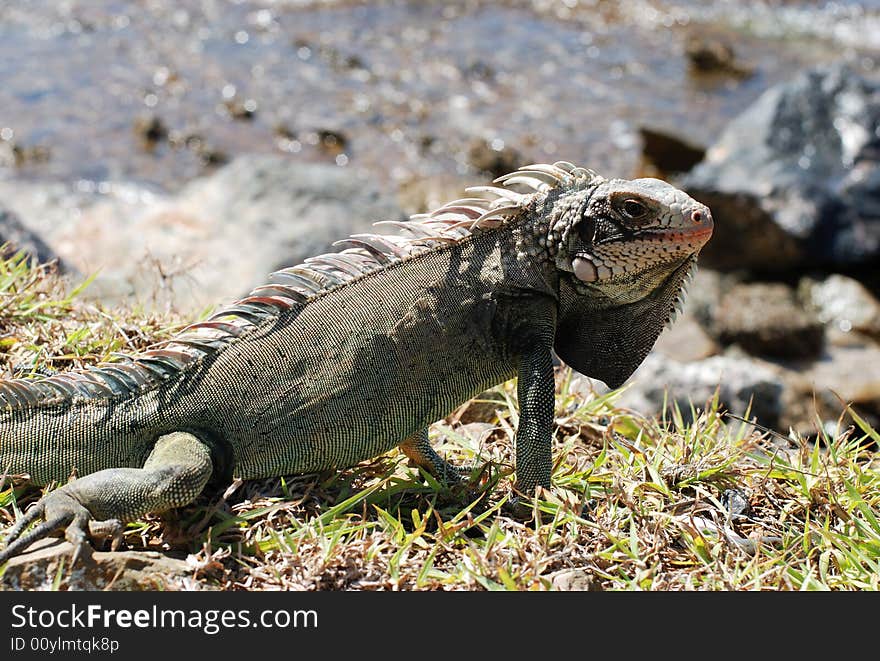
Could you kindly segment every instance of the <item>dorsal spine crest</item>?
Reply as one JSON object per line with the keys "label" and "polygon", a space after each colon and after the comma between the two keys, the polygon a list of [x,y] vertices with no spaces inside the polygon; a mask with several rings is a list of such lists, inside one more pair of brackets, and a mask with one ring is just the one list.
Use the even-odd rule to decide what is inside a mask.
{"label": "dorsal spine crest", "polygon": [[170,380],[259,326],[351,282],[439,247],[459,243],[477,233],[497,229],[517,217],[538,198],[559,187],[579,188],[602,180],[595,172],[561,161],[553,164],[531,164],[496,179],[494,184],[519,185],[533,189],[530,193],[517,192],[502,186],[477,186],[465,189],[469,193],[481,195],[452,201],[428,213],[411,216],[410,221],[379,221],[376,225],[387,225],[409,234],[356,234],[335,243],[340,251],[307,258],[303,263],[274,272],[267,283],[254,288],[248,295],[215,312],[207,320],[190,324],[177,335],[137,354],[113,354],[118,360],[36,379],[0,379],[0,410],[19,410],[76,401],[112,400],[134,396]]}

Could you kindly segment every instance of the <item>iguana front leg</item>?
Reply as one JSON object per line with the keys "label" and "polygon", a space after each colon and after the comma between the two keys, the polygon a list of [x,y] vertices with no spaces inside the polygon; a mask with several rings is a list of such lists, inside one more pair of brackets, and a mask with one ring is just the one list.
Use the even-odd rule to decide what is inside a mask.
{"label": "iguana front leg", "polygon": [[[148,513],[159,512],[189,503],[200,494],[211,475],[213,468],[210,447],[191,433],[175,432],[160,437],[142,468],[114,468],[98,471],[73,481],[45,495],[13,526],[6,540],[7,546],[0,554],[0,565],[34,542],[64,527],[66,539],[77,547],[77,554],[86,543],[88,535],[120,537],[123,522],[135,520]],[[22,535],[27,526],[40,517],[45,521],[26,534]]]}
{"label": "iguana front leg", "polygon": [[555,385],[552,356],[547,342],[536,342],[532,348],[523,353],[518,371],[519,422],[515,437],[516,475],[516,490],[524,496],[531,497],[537,485],[550,489],[552,463],[551,442],[553,430],[555,403]]}

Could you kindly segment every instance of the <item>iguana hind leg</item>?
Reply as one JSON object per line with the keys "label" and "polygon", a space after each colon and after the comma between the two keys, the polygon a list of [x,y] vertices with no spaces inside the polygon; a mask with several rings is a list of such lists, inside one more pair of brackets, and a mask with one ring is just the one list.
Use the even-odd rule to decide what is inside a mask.
{"label": "iguana hind leg", "polygon": [[429,442],[428,429],[426,428],[414,434],[398,445],[401,450],[412,462],[426,470],[449,486],[453,486],[462,482],[462,475],[468,473],[467,469],[454,466],[442,458],[432,447]]}
{"label": "iguana hind leg", "polygon": [[[123,522],[137,519],[148,513],[159,512],[189,503],[200,494],[213,472],[210,447],[191,433],[176,432],[160,437],[142,468],[114,468],[98,471],[75,480],[48,493],[39,501],[13,526],[6,540],[7,546],[0,554],[0,565],[34,542],[64,527],[66,539],[77,547],[77,555],[86,543],[89,536],[113,536],[116,543],[120,537]],[[29,524],[41,517],[45,521],[26,534],[22,534]]]}

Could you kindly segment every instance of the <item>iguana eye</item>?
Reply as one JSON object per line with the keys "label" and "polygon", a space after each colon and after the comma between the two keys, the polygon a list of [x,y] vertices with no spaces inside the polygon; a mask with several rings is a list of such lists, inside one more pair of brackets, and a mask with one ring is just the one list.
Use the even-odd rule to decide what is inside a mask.
{"label": "iguana eye", "polygon": [[619,206],[620,211],[628,218],[637,221],[649,213],[649,208],[641,202],[635,199],[630,198],[623,201]]}

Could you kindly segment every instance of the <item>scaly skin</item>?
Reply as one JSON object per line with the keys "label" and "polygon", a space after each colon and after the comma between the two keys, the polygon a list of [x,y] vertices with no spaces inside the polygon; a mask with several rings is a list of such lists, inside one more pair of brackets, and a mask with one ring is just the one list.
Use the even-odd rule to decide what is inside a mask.
{"label": "scaly skin", "polygon": [[[681,301],[683,286],[713,228],[709,209],[657,179],[609,180],[563,162],[529,166],[499,180],[537,189],[528,195],[493,187],[497,200],[462,199],[407,224],[415,238],[366,235],[347,240],[347,249],[274,274],[274,282],[182,333],[169,344],[88,373],[0,382],[0,396],[7,406],[0,414],[0,466],[12,474],[28,473],[37,485],[65,481],[74,470],[81,477],[47,494],[11,530],[0,563],[60,527],[81,548],[88,534],[117,534],[122,522],[192,502],[211,477],[256,478],[347,467],[398,446],[414,461],[450,483],[459,473],[429,448],[427,426],[482,391],[517,375],[521,419],[515,436],[517,491],[529,495],[538,486],[550,488],[554,401],[553,350],[573,368],[617,388],[642,361]],[[45,521],[26,534],[27,525],[41,517]]]}

